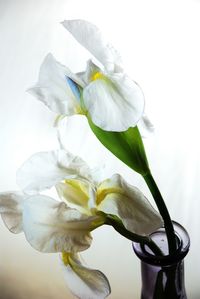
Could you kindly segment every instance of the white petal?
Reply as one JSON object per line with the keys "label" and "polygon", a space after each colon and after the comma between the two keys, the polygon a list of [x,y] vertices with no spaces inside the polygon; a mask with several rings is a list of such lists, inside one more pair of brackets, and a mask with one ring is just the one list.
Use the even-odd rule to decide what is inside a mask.
{"label": "white petal", "polygon": [[144,105],[144,97],[142,92],[139,86],[127,76],[123,74],[115,74],[113,75],[105,76],[105,78],[95,80],[91,82],[88,86],[84,88],[83,92],[83,96],[84,104],[86,108],[89,112],[93,122],[99,127],[107,131],[118,131],[118,132],[127,130],[130,127],[134,127],[143,115]]}
{"label": "white petal", "polygon": [[[118,216],[122,221],[127,230],[139,235],[148,235],[163,225],[163,222],[161,217],[156,210],[152,207],[150,203],[140,190],[128,184],[121,176],[116,174],[109,179],[104,181],[99,187],[98,190],[100,200],[99,204],[98,209],[108,214],[112,214]],[[101,195],[103,193],[104,197]]]}
{"label": "white petal", "polygon": [[27,196],[28,195],[25,195],[21,192],[3,192],[5,193],[0,193],[0,213],[3,220],[5,224],[10,231],[14,233],[20,233],[22,230],[22,206],[23,202]]}
{"label": "white petal", "polygon": [[65,20],[62,24],[73,36],[80,44],[84,47],[96,58],[104,65],[107,70],[112,71],[117,70],[122,70],[121,64],[122,64],[120,55],[103,37],[99,29],[95,25],[83,20]]}
{"label": "white petal", "polygon": [[[77,209],[81,212],[86,214],[91,215],[90,209],[89,205],[91,200],[89,195],[93,195],[93,193],[91,194],[90,189],[93,187],[87,182],[82,181],[78,180],[74,180],[70,179],[71,180],[65,180],[65,183],[58,183],[56,186],[57,191],[61,199],[71,206]],[[93,203],[96,203],[95,202],[95,196],[92,196]],[[93,205],[94,208],[94,204]]]}
{"label": "white petal", "polygon": [[73,294],[79,298],[84,299],[103,299],[107,297],[111,292],[110,286],[108,280],[104,274],[98,270],[91,269],[83,265],[80,261],[77,255],[69,254],[69,265],[63,265],[64,273],[64,277],[69,287]]}
{"label": "white petal", "polygon": [[53,186],[57,183],[66,178],[74,178],[78,177],[80,178],[91,179],[90,174],[90,170],[86,163],[80,158],[64,150],[57,150],[53,151],[45,152],[40,152],[35,154],[28,159],[20,168],[17,173],[17,182],[20,187],[27,193],[33,194],[45,189]]}
{"label": "white petal", "polygon": [[91,82],[93,76],[96,74],[102,73],[102,70],[95,64],[94,64],[92,60],[88,60],[87,63],[87,65],[86,70],[82,76],[82,78],[87,85],[90,81]]}
{"label": "white petal", "polygon": [[72,115],[81,112],[80,104],[80,100],[76,93],[74,93],[71,87],[71,82],[68,77],[72,79],[79,84],[81,84],[81,82],[76,75],[72,74],[71,71],[64,66],[57,62],[51,54],[48,54],[45,58],[41,66],[39,75],[39,79],[36,85],[28,90],[32,94],[39,100],[43,102],[47,106],[54,112],[67,115]]}
{"label": "white petal", "polygon": [[140,131],[140,133],[143,138],[147,137],[150,133],[153,133],[155,129],[154,126],[150,120],[147,116],[148,115],[143,114],[143,115],[138,123],[138,127]]}
{"label": "white petal", "polygon": [[[95,185],[88,182],[83,181],[74,179],[69,179],[71,180],[65,180],[65,182],[63,183],[57,183],[56,187],[58,194],[63,201],[67,203],[71,207],[75,208],[81,212],[87,215],[91,215],[95,214],[96,210],[96,187]],[[104,223],[105,221],[104,217],[100,216],[99,217],[99,225]]]}
{"label": "white petal", "polygon": [[23,226],[24,232],[29,243],[36,249],[43,252],[57,252],[68,251],[73,252],[85,250],[90,246],[92,239],[90,232],[94,227],[98,217],[90,217],[83,215],[78,211],[70,208],[63,202],[59,202],[49,197],[40,195],[36,195],[25,201],[23,212]]}

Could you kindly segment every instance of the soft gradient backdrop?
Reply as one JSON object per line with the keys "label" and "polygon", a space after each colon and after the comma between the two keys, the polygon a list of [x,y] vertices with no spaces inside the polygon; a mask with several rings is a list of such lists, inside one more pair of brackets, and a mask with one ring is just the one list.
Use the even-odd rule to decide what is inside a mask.
{"label": "soft gradient backdrop", "polygon": [[[47,53],[52,52],[58,60],[67,65],[74,71],[79,71],[85,67],[86,60],[90,57],[88,52],[78,45],[59,23],[64,19],[83,18],[98,25],[122,55],[126,69],[130,76],[140,84],[146,97],[146,111],[155,126],[155,132],[144,139],[151,167],[173,218],[182,223],[189,231],[191,238],[191,249],[186,261],[186,285],[189,299],[200,299],[200,261],[199,257],[200,243],[200,160],[199,156],[200,150],[199,134],[200,122],[199,112],[200,103],[200,0],[194,0],[100,0],[0,0],[0,158],[0,191],[16,190],[15,173],[23,161],[36,151],[49,150],[58,147],[55,130],[52,126],[55,115],[25,91],[33,85],[37,79],[40,64]],[[11,235],[0,220],[0,299],[55,299],[73,298],[65,285],[59,263],[59,256],[55,254],[43,254],[35,251],[25,240],[23,234]],[[107,227],[94,231],[94,241],[91,248],[83,254],[89,266],[102,270],[110,280],[112,290],[111,299],[139,299],[140,287],[140,265],[131,248],[131,243]],[[116,159],[105,149],[101,146],[87,129],[77,123],[75,128],[70,121],[68,128],[76,131],[68,131],[65,144],[71,150],[82,155],[92,165],[98,167],[105,164],[105,176],[118,172],[124,175],[128,181],[142,189],[151,201],[151,197],[141,178]]]}

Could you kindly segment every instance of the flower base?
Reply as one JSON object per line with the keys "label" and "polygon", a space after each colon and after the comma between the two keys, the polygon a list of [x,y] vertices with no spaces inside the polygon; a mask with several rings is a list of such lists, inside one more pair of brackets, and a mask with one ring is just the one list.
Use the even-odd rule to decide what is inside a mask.
{"label": "flower base", "polygon": [[190,244],[189,236],[187,232],[179,223],[173,222],[174,227],[176,234],[178,243],[178,247],[176,251],[173,255],[166,255],[168,249],[166,236],[164,228],[158,230],[150,235],[152,240],[158,245],[165,255],[163,256],[155,256],[151,250],[147,246],[143,246],[138,243],[133,243],[133,248],[136,254],[141,260],[141,270],[142,282],[141,299],[187,299],[185,288],[184,275],[184,258],[188,252]]}

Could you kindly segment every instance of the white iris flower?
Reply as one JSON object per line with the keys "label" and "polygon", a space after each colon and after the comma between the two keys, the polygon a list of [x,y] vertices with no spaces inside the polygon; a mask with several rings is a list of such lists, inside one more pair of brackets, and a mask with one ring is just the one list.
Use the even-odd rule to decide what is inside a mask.
{"label": "white iris flower", "polygon": [[90,117],[95,125],[106,131],[125,131],[130,127],[134,127],[142,117],[144,109],[144,96],[139,86],[124,73],[120,56],[112,46],[104,40],[99,30],[95,25],[83,20],[67,20],[62,23],[65,28],[72,34],[74,38],[94,56],[102,67],[101,68],[89,60],[85,71],[80,73],[74,74],[66,67],[57,62],[51,54],[48,54],[41,65],[38,82],[34,87],[28,90],[53,111],[59,114],[64,115],[84,114]]}
{"label": "white iris flower", "polygon": [[154,231],[162,225],[161,217],[151,205],[147,199],[139,189],[129,184],[118,174],[114,174],[111,178],[107,179],[102,182],[97,182],[93,178],[93,172],[86,163],[80,157],[74,156],[65,150],[58,150],[54,151],[36,153],[24,163],[17,173],[17,181],[22,190],[29,194],[33,195],[48,188],[55,186],[58,194],[61,199],[63,204],[74,208],[86,217],[97,217],[97,219],[102,221],[103,216],[99,216],[100,212],[115,215],[119,217],[126,229],[133,233],[144,236],[149,234]]}
{"label": "white iris flower", "polygon": [[[11,232],[16,233],[23,231],[29,243],[36,249],[42,252],[61,252],[65,275],[70,288],[75,295],[80,298],[106,298],[110,293],[110,287],[107,278],[100,271],[87,268],[79,260],[78,252],[85,250],[90,246],[92,239],[90,232],[105,223],[107,214],[117,216],[121,221],[127,230],[135,234],[142,235],[148,235],[153,231],[162,226],[162,220],[158,213],[156,212],[142,193],[136,188],[128,184],[120,175],[116,174],[110,178],[99,183],[92,179],[92,172],[84,161],[80,158],[72,155],[64,150],[58,150],[49,152],[42,152],[35,154],[22,165],[17,174],[17,181],[23,192],[12,192],[0,193],[0,211],[3,221]],[[46,195],[40,194],[39,192],[55,186],[61,200],[56,200]],[[76,286],[80,284],[80,288]]]}

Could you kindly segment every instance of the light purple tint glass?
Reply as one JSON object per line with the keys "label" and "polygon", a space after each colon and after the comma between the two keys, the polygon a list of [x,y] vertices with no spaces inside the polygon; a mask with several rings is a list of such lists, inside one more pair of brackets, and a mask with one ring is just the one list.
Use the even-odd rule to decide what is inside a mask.
{"label": "light purple tint glass", "polygon": [[184,275],[184,258],[188,252],[190,244],[189,236],[187,232],[179,223],[173,222],[174,227],[176,234],[178,247],[176,251],[173,255],[168,255],[168,248],[166,236],[164,228],[162,228],[151,234],[152,240],[158,245],[165,255],[166,256],[155,256],[151,250],[147,246],[143,246],[138,243],[133,243],[133,248],[137,256],[140,258],[141,262],[142,287],[141,294],[141,299],[187,299],[185,288]]}

